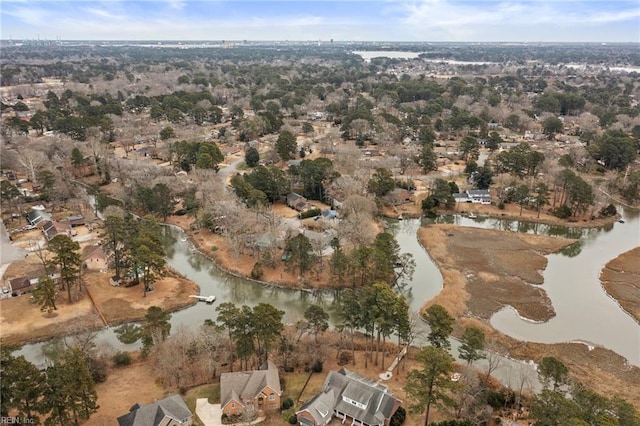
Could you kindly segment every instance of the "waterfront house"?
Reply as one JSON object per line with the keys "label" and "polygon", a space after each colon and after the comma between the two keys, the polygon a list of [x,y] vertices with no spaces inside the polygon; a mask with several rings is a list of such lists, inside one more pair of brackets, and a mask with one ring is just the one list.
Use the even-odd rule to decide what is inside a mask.
{"label": "waterfront house", "polygon": [[331,371],[326,379],[321,392],[310,399],[296,413],[299,423],[304,426],[321,426],[329,424],[334,416],[343,424],[378,426],[389,426],[391,418],[402,402],[392,396],[387,387],[375,381],[362,376],[343,368],[338,371]]}
{"label": "waterfront house", "polygon": [[456,203],[466,203],[487,204],[491,204],[491,198],[489,190],[467,190],[466,192],[460,193],[456,193],[452,194]]}
{"label": "waterfront house", "polygon": [[282,392],[280,385],[279,373],[277,368],[270,360],[263,364],[259,370],[224,373],[220,377],[221,408],[223,415],[230,416],[235,416],[240,415],[248,411],[254,413],[260,410],[269,411],[280,408],[280,399]]}

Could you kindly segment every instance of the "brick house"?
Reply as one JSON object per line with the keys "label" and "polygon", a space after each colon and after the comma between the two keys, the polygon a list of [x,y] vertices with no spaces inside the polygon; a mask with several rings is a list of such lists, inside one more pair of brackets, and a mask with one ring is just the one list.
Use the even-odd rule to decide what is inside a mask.
{"label": "brick house", "polygon": [[251,411],[256,412],[260,410],[267,411],[276,410],[280,408],[280,399],[282,392],[280,385],[279,374],[277,367],[270,361],[266,361],[258,370],[237,372],[223,373],[220,380],[221,402],[221,407],[223,415],[231,416],[240,415],[247,411]]}

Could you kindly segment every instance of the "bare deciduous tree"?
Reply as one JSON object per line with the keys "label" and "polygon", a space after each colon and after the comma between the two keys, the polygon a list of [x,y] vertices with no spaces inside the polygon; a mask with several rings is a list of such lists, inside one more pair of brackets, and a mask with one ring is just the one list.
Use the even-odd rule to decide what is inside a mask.
{"label": "bare deciduous tree", "polygon": [[501,349],[494,340],[489,340],[491,341],[487,342],[485,353],[486,357],[487,370],[486,375],[486,380],[488,380],[492,373],[498,369],[504,358],[504,356],[501,351]]}
{"label": "bare deciduous tree", "polygon": [[23,172],[28,175],[31,180],[34,184],[37,183],[37,173],[46,163],[46,158],[43,152],[22,146],[20,151],[15,151],[15,157],[18,163],[22,168]]}

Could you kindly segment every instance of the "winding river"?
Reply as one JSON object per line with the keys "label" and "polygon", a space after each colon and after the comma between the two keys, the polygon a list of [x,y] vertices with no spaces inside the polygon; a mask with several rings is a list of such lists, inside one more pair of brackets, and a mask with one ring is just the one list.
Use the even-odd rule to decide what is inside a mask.
{"label": "winding river", "polygon": [[519,340],[544,343],[581,342],[591,347],[600,346],[610,349],[626,358],[630,364],[640,366],[640,324],[620,307],[618,303],[605,292],[599,280],[599,274],[607,262],[621,254],[640,245],[640,213],[636,210],[622,208],[622,217],[625,223],[616,223],[597,228],[582,229],[486,218],[471,219],[460,217],[445,217],[446,221],[464,226],[470,226],[575,238],[576,243],[555,254],[548,255],[548,264],[543,273],[544,281],[542,287],[547,293],[557,315],[549,321],[539,323],[520,317],[513,308],[508,307],[494,314],[490,321],[494,328]]}
{"label": "winding river", "polygon": [[[516,339],[549,343],[579,341],[608,348],[622,355],[632,364],[640,366],[640,327],[636,321],[622,310],[603,290],[598,279],[601,269],[609,260],[640,244],[640,214],[634,210],[623,210],[624,224],[617,223],[601,228],[579,229],[486,218],[472,219],[460,216],[443,216],[437,221],[469,226],[576,238],[576,243],[561,253],[548,256],[549,264],[544,273],[544,288],[548,293],[558,315],[546,323],[536,324],[521,318],[511,309],[504,309],[491,318],[492,326]],[[213,262],[196,251],[179,228],[166,226],[167,261],[171,267],[200,286],[202,295],[215,295],[217,299],[214,306],[200,303],[172,314],[172,329],[200,326],[207,319],[215,319],[215,305],[225,302],[252,305],[262,302],[269,303],[286,312],[285,323],[295,323],[310,304],[321,304],[333,317],[335,311],[333,290],[312,292],[267,286],[229,275],[217,268]],[[402,251],[413,253],[416,264],[413,280],[407,285],[406,292],[411,309],[416,312],[425,302],[437,295],[442,286],[441,274],[417,240],[416,235],[420,219],[391,222],[389,228],[396,236]],[[19,352],[34,362],[41,362],[46,351],[46,343],[26,345]],[[117,340],[111,327],[99,332],[97,339],[122,350],[135,349],[137,345],[124,345]],[[512,380],[514,368],[521,368],[522,363],[505,360],[501,380]],[[529,368],[534,382],[535,370]]]}

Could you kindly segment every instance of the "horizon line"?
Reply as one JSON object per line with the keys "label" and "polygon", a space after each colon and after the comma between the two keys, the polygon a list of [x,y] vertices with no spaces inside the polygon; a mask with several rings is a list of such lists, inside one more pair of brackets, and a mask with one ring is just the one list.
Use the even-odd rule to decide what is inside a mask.
{"label": "horizon line", "polygon": [[229,39],[225,38],[215,39],[87,39],[37,38],[12,38],[10,35],[8,39],[0,37],[0,42],[19,42],[23,41],[34,42],[134,42],[138,43],[147,42],[190,42],[188,43],[216,42],[220,43],[235,42],[243,43],[248,42],[273,43],[277,42],[300,43],[316,43],[321,42],[332,43],[398,43],[417,44],[426,43],[441,44],[445,43],[454,44],[475,44],[498,43],[506,44],[521,43],[553,43],[574,44],[578,43],[591,44],[640,44],[640,41],[566,41],[548,41],[538,40],[534,41],[518,40],[510,40],[474,41],[470,40],[466,41],[456,40],[445,41],[425,40],[418,41],[414,40],[354,40],[342,39],[338,40],[334,39],[272,39],[268,40],[262,39]]}

